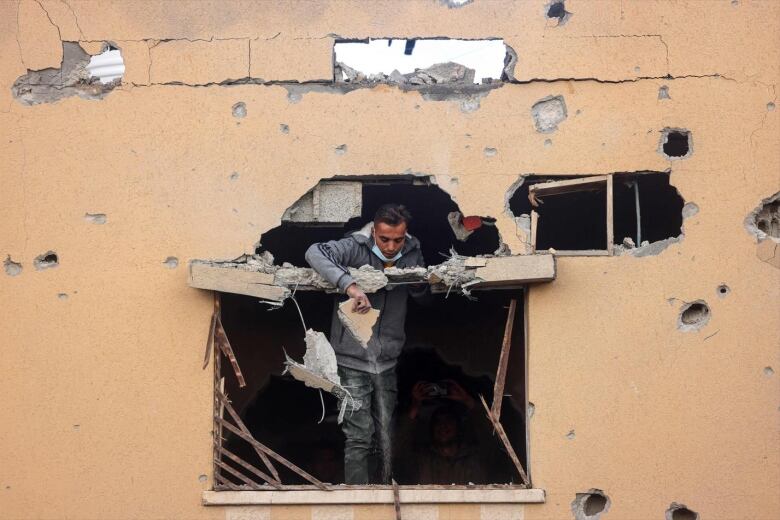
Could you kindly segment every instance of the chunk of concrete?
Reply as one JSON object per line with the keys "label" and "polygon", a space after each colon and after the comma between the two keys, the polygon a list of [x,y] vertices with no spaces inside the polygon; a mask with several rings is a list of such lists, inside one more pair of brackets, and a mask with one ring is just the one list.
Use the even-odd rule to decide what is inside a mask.
{"label": "chunk of concrete", "polygon": [[283,213],[282,221],[287,222],[312,223],[347,223],[350,219],[361,216],[362,210],[362,183],[346,181],[321,181],[317,186],[305,194]]}
{"label": "chunk of concrete", "polygon": [[336,385],[340,385],[340,379],[337,372],[337,362],[334,350],[323,333],[309,328],[306,332],[305,340],[306,346],[306,352],[304,355],[304,365],[315,374],[324,378]]}
{"label": "chunk of concrete", "polygon": [[352,311],[355,298],[350,298],[340,304],[338,310],[338,315],[340,320],[348,332],[360,343],[363,348],[368,348],[368,343],[373,334],[373,329],[379,317],[380,311],[372,308],[367,312],[363,314]]}

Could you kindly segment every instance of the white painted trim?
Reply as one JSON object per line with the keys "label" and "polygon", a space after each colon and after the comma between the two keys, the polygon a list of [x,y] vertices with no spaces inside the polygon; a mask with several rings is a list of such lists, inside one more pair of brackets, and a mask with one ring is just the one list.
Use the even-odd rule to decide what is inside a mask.
{"label": "white painted trim", "polygon": [[[392,488],[372,489],[298,490],[238,491],[204,491],[202,495],[203,504],[207,506],[252,505],[333,504],[394,504]],[[400,488],[399,495],[401,504],[455,503],[545,503],[545,491],[541,489],[408,489]]]}

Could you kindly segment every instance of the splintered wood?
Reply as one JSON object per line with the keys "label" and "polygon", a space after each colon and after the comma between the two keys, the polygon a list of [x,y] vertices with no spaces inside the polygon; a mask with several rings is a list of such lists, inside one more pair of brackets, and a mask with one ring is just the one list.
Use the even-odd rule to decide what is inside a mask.
{"label": "splintered wood", "polygon": [[377,321],[380,311],[372,308],[367,312],[363,314],[353,311],[353,306],[355,302],[354,298],[350,298],[339,305],[338,314],[340,321],[350,334],[360,343],[363,348],[368,348],[368,343],[372,336],[373,332],[373,328]]}
{"label": "splintered wood", "polygon": [[498,365],[494,387],[493,398],[493,402],[491,411],[496,420],[500,420],[503,397],[510,349],[517,303],[516,299],[512,299],[510,303],[500,355]]}
{"label": "splintered wood", "polygon": [[214,301],[214,309],[212,317],[203,368],[207,367],[211,344],[215,345],[229,360],[236,376],[240,387],[245,387],[246,383],[238,362],[221,321],[221,303],[220,298],[217,294]]}
{"label": "splintered wood", "polygon": [[[215,442],[219,442],[215,449],[216,455],[214,461],[216,467],[227,472],[251,489],[263,489],[264,483],[255,481],[252,477],[227,464],[225,460],[221,460],[222,455],[242,468],[277,489],[281,489],[281,482],[277,471],[269,459],[273,459],[315,486],[323,490],[329,490],[329,487],[299,467],[255,439],[231,404],[226,395],[218,390],[216,394],[216,399],[232,419],[232,423],[222,417],[220,413],[215,413],[214,418],[218,426],[232,433],[250,444],[268,469],[271,475],[266,473],[227,450],[221,446],[221,439],[215,439]],[[231,489],[245,489],[229,481],[223,475],[218,475],[217,480],[220,484]]]}

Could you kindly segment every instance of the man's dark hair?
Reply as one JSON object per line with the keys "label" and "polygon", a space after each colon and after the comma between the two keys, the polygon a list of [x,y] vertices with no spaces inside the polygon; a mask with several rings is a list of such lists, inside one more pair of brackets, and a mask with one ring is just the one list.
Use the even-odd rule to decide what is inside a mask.
{"label": "man's dark hair", "polygon": [[392,226],[396,226],[402,223],[410,224],[412,217],[409,211],[403,205],[392,203],[388,203],[379,207],[374,216],[374,223],[376,224],[381,222]]}

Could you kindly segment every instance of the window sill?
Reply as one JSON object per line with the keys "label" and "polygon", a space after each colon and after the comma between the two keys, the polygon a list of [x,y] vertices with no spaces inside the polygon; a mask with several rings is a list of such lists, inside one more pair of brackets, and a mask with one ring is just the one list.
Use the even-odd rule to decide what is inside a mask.
{"label": "window sill", "polygon": [[[211,506],[256,505],[334,504],[394,504],[393,488],[388,486],[357,487],[339,486],[334,489],[325,491],[305,489],[248,491],[203,491],[203,505]],[[421,486],[400,486],[399,491],[400,504],[475,503],[485,504],[494,503],[545,503],[545,493],[544,489],[529,489],[510,487],[501,488],[457,487],[453,486],[446,489]]]}

